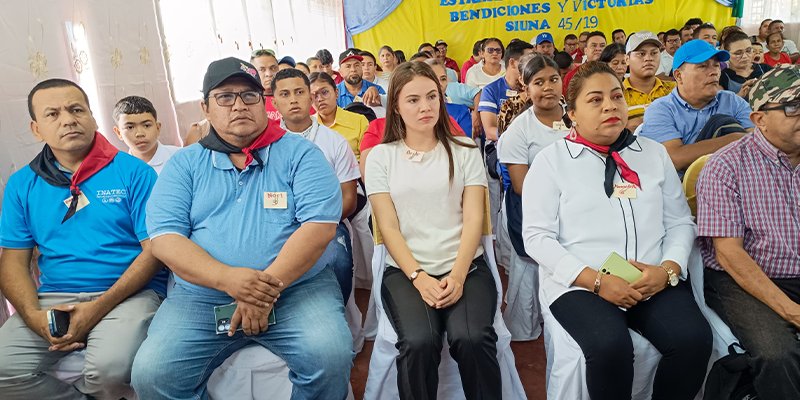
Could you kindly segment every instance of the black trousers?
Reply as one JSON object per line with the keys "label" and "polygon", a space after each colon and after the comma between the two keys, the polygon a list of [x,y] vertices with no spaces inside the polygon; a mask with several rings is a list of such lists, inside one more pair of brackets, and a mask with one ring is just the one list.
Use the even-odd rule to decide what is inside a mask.
{"label": "black trousers", "polygon": [[400,269],[387,266],[383,279],[381,293],[385,310],[398,336],[397,382],[401,399],[418,400],[436,399],[438,386],[438,368],[440,361],[445,331],[451,356],[458,364],[462,384],[467,399],[497,400],[501,398],[501,378],[496,348],[497,336],[492,325],[497,305],[497,293],[494,279],[483,257],[479,257],[472,262],[476,269],[467,275],[461,299],[453,305],[444,309],[434,309],[426,304],[415,287]]}
{"label": "black trousers", "polygon": [[[800,399],[800,342],[798,338],[798,329],[792,324],[782,318],[765,304],[743,290],[728,273],[705,268],[704,275],[706,302],[730,328],[745,349],[751,356],[751,368],[754,378],[754,384],[759,397],[766,400],[779,399]],[[771,280],[793,301],[800,303],[800,279],[775,279]]]}
{"label": "black trousers", "polygon": [[711,329],[694,300],[689,283],[681,281],[678,286],[669,288],[625,311],[587,291],[572,291],[564,294],[551,304],[550,309],[553,315],[578,344],[583,352],[586,362],[586,382],[591,400],[618,400],[631,398],[634,358],[632,340],[628,331],[629,327],[643,336],[662,354],[653,384],[653,400],[689,400],[694,398],[703,383],[712,347]]}

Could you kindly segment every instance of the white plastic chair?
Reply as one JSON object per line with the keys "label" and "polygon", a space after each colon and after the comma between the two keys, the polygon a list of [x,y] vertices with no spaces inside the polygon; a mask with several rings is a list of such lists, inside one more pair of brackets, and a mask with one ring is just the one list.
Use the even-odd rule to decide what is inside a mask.
{"label": "white plastic chair", "polygon": [[[275,400],[290,399],[293,385],[288,377],[289,369],[286,363],[281,358],[262,346],[255,344],[240,349],[227,358],[210,376],[207,385],[208,394],[211,399],[252,399]],[[56,363],[49,373],[66,382],[73,383],[81,377],[85,358],[84,350],[69,354]],[[361,315],[351,295],[345,310],[352,333],[354,325],[349,319],[357,316],[358,327],[360,333],[360,321]],[[358,339],[354,336],[354,347],[363,345],[363,335]],[[168,285],[168,294],[173,285],[173,277],[171,273]],[[129,400],[137,399],[132,390],[129,395],[124,396]],[[352,388],[349,387],[348,400],[353,400]]]}
{"label": "white plastic chair", "polygon": [[[585,379],[585,359],[579,346],[553,316],[548,307],[543,306],[542,312],[545,323],[545,346],[547,357],[547,399],[589,400]],[[712,353],[708,365],[709,370],[716,360],[728,354],[728,345],[738,341],[727,326],[714,311],[707,306],[704,299],[703,284],[703,273],[704,269],[699,249],[695,245],[689,257],[688,273],[694,296],[700,310],[711,326],[713,339]],[[652,384],[657,366],[661,356],[657,349],[644,338],[633,330],[629,330],[634,346],[634,375],[632,399],[649,399],[652,394]],[[695,398],[702,399],[703,392],[702,388]]]}
{"label": "white plastic chair", "polygon": [[[378,318],[378,328],[370,363],[364,398],[368,400],[385,400],[398,398],[396,359],[399,353],[396,347],[397,336],[383,308],[381,296],[381,285],[386,263],[387,252],[373,217],[373,223],[376,243],[372,265],[373,278],[372,293]],[[514,357],[510,346],[511,336],[503,321],[500,310],[502,288],[496,265],[489,220],[487,214],[484,219],[484,235],[481,241],[484,251],[484,257],[492,272],[497,288],[497,308],[493,325],[498,337],[497,345],[497,356],[501,371],[503,399],[508,400],[526,399],[526,396],[516,369]],[[438,398],[444,400],[464,399],[465,398],[456,361],[449,354],[447,341],[444,342],[439,369],[439,381]]]}

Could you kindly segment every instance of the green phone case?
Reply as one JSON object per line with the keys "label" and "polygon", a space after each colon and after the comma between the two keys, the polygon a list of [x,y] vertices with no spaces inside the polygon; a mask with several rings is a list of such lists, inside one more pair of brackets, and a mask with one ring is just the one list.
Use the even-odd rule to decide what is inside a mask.
{"label": "green phone case", "polygon": [[606,274],[614,275],[623,279],[630,283],[634,282],[642,277],[642,272],[631,264],[621,256],[615,252],[612,252],[607,258],[602,265],[600,271]]}

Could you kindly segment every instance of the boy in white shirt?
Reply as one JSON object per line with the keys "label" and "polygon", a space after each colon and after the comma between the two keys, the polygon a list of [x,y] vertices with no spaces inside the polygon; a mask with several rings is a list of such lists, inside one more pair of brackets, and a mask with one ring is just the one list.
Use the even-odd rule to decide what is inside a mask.
{"label": "boy in white shirt", "polygon": [[142,160],[155,169],[156,173],[160,173],[169,158],[181,148],[162,144],[158,141],[161,125],[157,118],[157,113],[153,105],[148,99],[138,96],[129,96],[117,101],[113,111],[114,125],[113,130],[117,137],[127,145],[129,154]]}

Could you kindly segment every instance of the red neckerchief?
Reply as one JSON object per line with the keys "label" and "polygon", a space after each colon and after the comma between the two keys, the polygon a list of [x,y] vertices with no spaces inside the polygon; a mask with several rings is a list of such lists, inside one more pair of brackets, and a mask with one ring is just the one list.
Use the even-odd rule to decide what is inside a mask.
{"label": "red neckerchief", "polygon": [[76,213],[80,195],[81,195],[80,184],[87,180],[110,163],[115,157],[119,150],[107,141],[101,133],[95,132],[93,144],[90,150],[70,179],[66,177],[64,173],[56,167],[57,160],[49,145],[45,145],[43,149],[30,164],[31,169],[48,183],[58,187],[69,187],[72,197],[68,210],[63,219],[62,224]]}
{"label": "red neckerchief", "polygon": [[[246,166],[250,164],[254,158],[255,152],[262,148],[266,147],[278,140],[287,132],[276,123],[268,123],[267,128],[248,146],[241,149],[241,153],[245,153],[246,157],[244,165]],[[263,161],[258,164],[263,165]]]}
{"label": "red neckerchief", "polygon": [[[565,138],[566,140],[583,145],[600,153],[607,154],[611,156],[614,162],[611,166],[614,167],[611,171],[612,173],[610,177],[613,181],[613,172],[618,166],[620,174],[625,181],[632,183],[641,189],[640,179],[637,173],[629,167],[627,163],[622,158],[618,152],[627,147],[635,140],[635,136],[626,129],[621,133],[619,138],[610,146],[604,146],[593,143],[583,137],[573,128]],[[610,183],[608,173],[606,176],[606,192],[610,197],[609,187],[613,194],[613,187]]]}

